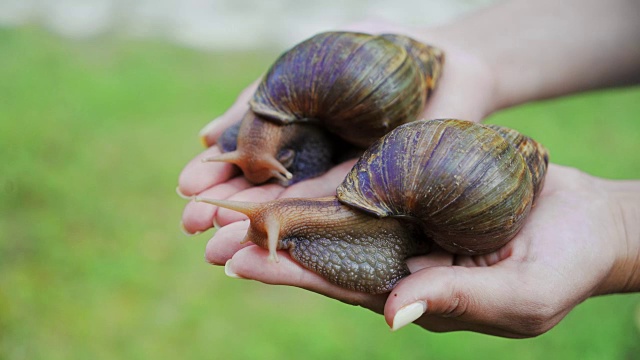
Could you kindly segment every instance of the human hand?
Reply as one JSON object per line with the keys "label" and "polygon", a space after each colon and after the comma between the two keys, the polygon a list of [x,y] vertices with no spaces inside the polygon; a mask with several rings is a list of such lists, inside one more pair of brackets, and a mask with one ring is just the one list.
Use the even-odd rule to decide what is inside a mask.
{"label": "human hand", "polygon": [[539,335],[553,327],[579,303],[592,296],[614,292],[640,291],[640,225],[636,219],[640,197],[640,185],[636,182],[616,182],[597,179],[570,168],[550,165],[545,186],[524,227],[512,241],[496,252],[480,256],[456,256],[440,251],[409,259],[408,264],[412,274],[400,281],[390,294],[370,295],[339,288],[294,262],[285,252],[281,252],[280,263],[268,262],[267,251],[252,244],[239,244],[246,232],[248,221],[241,221],[220,229],[207,245],[206,259],[213,264],[226,264],[225,271],[229,276],[256,280],[267,283],[297,286],[352,304],[362,306],[384,315],[389,326],[396,329],[413,321],[426,329],[439,332],[467,330],[507,337],[527,337]]}
{"label": "human hand", "polygon": [[[282,197],[318,197],[334,194],[337,186],[342,180],[353,164],[353,160],[338,165],[322,176],[301,182],[287,188],[274,184],[253,186],[237,173],[233,165],[226,163],[202,163],[201,159],[219,154],[218,146],[213,146],[224,130],[241,119],[248,110],[248,101],[257,87],[257,81],[244,91],[234,105],[224,114],[206,126],[200,133],[204,143],[210,147],[191,161],[184,169],[179,180],[179,192],[187,196],[198,195],[217,199],[246,200],[262,202]],[[488,66],[479,59],[439,39],[439,35],[425,30],[407,29],[387,24],[373,23],[360,23],[347,28],[346,30],[373,33],[394,33],[405,34],[423,42],[439,47],[445,51],[445,65],[438,87],[428,102],[422,117],[427,119],[442,118],[455,118],[478,121],[492,111],[494,101],[491,97],[493,93],[494,82]],[[183,226],[186,232],[192,234],[204,231],[216,224],[224,226],[246,218],[245,216],[225,209],[218,209],[209,205],[191,202],[186,205],[182,220]]]}

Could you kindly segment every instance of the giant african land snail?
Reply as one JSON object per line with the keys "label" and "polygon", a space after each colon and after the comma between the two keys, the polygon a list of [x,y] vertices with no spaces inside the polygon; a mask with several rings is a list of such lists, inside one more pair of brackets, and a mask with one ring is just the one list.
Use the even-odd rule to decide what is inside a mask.
{"label": "giant african land snail", "polygon": [[239,166],[249,181],[257,185],[273,178],[286,185],[321,174],[334,165],[347,143],[363,149],[397,126],[418,119],[440,75],[444,56],[442,51],[402,35],[387,34],[378,36],[351,32],[328,32],[319,34],[297,45],[282,55],[272,66],[263,79],[249,104],[250,108],[241,122],[224,133],[218,142],[225,153],[204,160],[230,162]]}

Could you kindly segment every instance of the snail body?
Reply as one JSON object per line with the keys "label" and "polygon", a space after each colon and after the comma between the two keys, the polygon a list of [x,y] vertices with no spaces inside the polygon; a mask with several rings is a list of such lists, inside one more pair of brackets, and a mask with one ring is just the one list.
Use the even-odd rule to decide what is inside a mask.
{"label": "snail body", "polygon": [[[286,185],[325,172],[331,165],[336,153],[341,151],[346,143],[363,149],[397,126],[416,119],[422,111],[441,73],[443,53],[439,50],[402,35],[387,34],[379,36],[352,32],[328,32],[319,34],[297,45],[279,57],[266,74],[249,104],[250,110],[236,127],[229,129],[230,135],[223,135],[222,149],[227,152],[207,160],[232,162],[240,167],[249,181],[258,184],[275,177]],[[297,141],[297,130],[302,125],[317,131],[311,144]],[[297,157],[298,153],[312,153],[317,148],[336,149],[314,156],[322,166],[309,166],[304,163],[311,158]]]}
{"label": "snail body", "polygon": [[521,228],[542,186],[548,162],[548,153],[539,143],[513,130],[491,125],[482,125],[460,120],[445,119],[413,122],[396,128],[368,148],[336,191],[338,196],[318,199],[281,199],[262,204],[252,204],[202,199],[213,204],[247,213],[251,221],[246,239],[269,250],[272,258],[276,258],[276,249],[287,249],[295,260],[339,286],[369,293],[389,292],[401,278],[410,274],[405,262],[408,257],[427,252],[434,243],[455,254],[478,255],[498,250],[514,237]]}

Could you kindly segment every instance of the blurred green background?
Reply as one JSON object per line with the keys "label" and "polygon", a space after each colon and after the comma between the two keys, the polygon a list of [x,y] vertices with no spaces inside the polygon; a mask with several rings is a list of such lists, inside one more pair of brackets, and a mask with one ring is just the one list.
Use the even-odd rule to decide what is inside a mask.
{"label": "blurred green background", "polygon": [[[593,298],[577,307],[558,327],[535,339],[511,340],[470,333],[432,334],[413,326],[391,334],[381,316],[300,290],[226,278],[222,268],[209,266],[203,259],[204,246],[212,233],[186,238],[178,228],[184,201],[176,196],[177,177],[185,163],[202,149],[196,133],[210,119],[222,113],[233,101],[237,93],[266,69],[277,53],[242,52],[203,53],[160,42],[101,37],[90,41],[65,41],[35,27],[24,26],[0,32],[0,359],[38,359],[309,358],[353,358],[454,359],[464,357],[506,359],[574,358],[579,359],[640,359],[640,294]],[[597,92],[520,107],[493,116],[489,121],[514,127],[541,141],[550,149],[553,162],[577,167],[592,174],[610,178],[640,178],[640,88]]]}

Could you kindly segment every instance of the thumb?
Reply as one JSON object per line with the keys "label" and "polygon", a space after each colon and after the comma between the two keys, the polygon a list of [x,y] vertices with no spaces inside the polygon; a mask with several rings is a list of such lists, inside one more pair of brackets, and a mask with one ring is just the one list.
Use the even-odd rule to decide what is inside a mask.
{"label": "thumb", "polygon": [[514,274],[500,265],[489,267],[480,267],[442,266],[425,268],[402,280],[391,292],[385,306],[384,312],[385,318],[392,330],[396,330],[424,316],[425,320],[420,324],[432,331],[474,330],[490,328],[511,328],[519,314],[526,313],[526,309],[519,308],[524,302],[520,301],[522,292],[517,284],[521,284]]}

